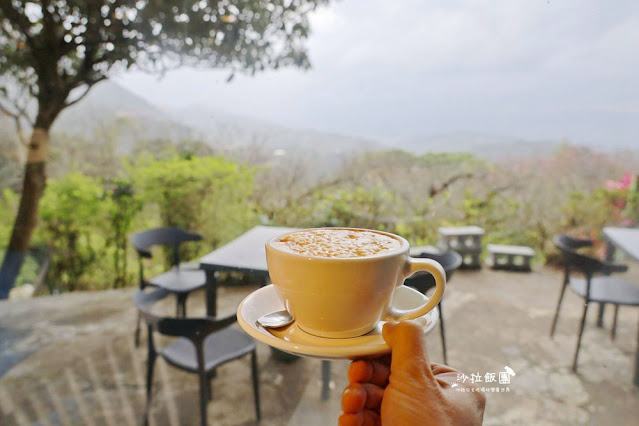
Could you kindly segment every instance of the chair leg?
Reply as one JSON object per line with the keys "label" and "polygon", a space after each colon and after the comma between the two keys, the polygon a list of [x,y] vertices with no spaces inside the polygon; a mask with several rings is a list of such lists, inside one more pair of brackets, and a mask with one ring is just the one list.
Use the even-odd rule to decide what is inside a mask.
{"label": "chair leg", "polygon": [[141,321],[141,316],[138,310],[136,325],[136,327],[134,335],[134,344],[136,348],[139,347],[140,336],[141,332],[141,325],[140,327]]}
{"label": "chair leg", "polygon": [[578,338],[577,345],[575,353],[574,358],[572,369],[573,373],[577,371],[577,363],[580,346],[585,324],[587,313],[589,303],[586,299],[584,306],[584,309],[583,314],[580,325],[579,333]]}
{"label": "chair leg", "polygon": [[199,377],[200,391],[200,406],[201,426],[207,426],[207,417],[208,391],[208,379],[204,371],[198,373]]}
{"label": "chair leg", "polygon": [[321,371],[322,379],[322,383],[321,400],[327,400],[330,395],[330,387],[331,369],[331,365],[330,361],[322,360]]}
{"label": "chair leg", "polygon": [[182,313],[182,317],[186,318],[187,316],[187,301],[188,293],[185,293],[182,297],[182,302],[181,300],[182,308],[181,306]]}
{"label": "chair leg", "polygon": [[596,325],[601,328],[602,326],[603,328],[603,318],[605,310],[605,303],[599,303],[599,307],[598,312]]}
{"label": "chair leg", "polygon": [[447,352],[445,334],[445,333],[442,308],[442,303],[440,303],[438,307],[439,309],[440,332],[441,333],[442,347],[444,364],[448,365],[447,358]]}
{"label": "chair leg", "polygon": [[149,352],[147,362],[146,392],[146,403],[143,422],[144,425],[148,425],[148,420],[150,411],[152,394],[153,376],[154,370],[154,366],[157,355],[153,352]]}
{"label": "chair leg", "polygon": [[186,301],[188,294],[189,293],[177,293],[176,296],[176,318],[185,318],[186,316]]}
{"label": "chair leg", "polygon": [[565,291],[567,284],[568,283],[564,283],[561,290],[558,301],[556,310],[551,328],[550,335],[550,337],[553,337],[556,328],[556,324],[558,320],[560,308]]}
{"label": "chair leg", "polygon": [[615,340],[616,336],[616,332],[617,320],[619,305],[616,304],[614,305],[613,322],[611,330],[611,340]]}
{"label": "chair leg", "polygon": [[257,422],[259,423],[261,420],[261,410],[260,406],[259,385],[259,376],[257,358],[255,349],[251,354],[252,379],[253,385],[254,400]]}

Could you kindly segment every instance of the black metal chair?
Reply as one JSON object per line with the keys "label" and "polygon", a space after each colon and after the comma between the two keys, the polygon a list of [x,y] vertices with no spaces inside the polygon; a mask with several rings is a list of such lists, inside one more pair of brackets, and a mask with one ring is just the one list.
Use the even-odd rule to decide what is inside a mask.
{"label": "black metal chair", "polygon": [[[202,235],[191,233],[175,227],[162,227],[140,232],[131,236],[130,241],[137,251],[139,264],[139,286],[141,290],[149,286],[160,287],[176,295],[176,317],[186,317],[186,302],[189,293],[206,286],[206,276],[203,270],[191,268],[186,268],[181,264],[179,250],[182,243],[202,240]],[[144,260],[152,257],[151,248],[155,246],[165,246],[171,250],[171,270],[147,280],[144,273]],[[135,345],[139,346],[140,324],[140,319],[138,318],[135,334]]]}
{"label": "black metal chair", "polygon": [[[620,305],[639,306],[639,287],[624,279],[610,276],[613,272],[624,272],[628,269],[626,265],[611,263],[578,252],[580,248],[592,246],[592,240],[574,238],[566,235],[556,235],[553,242],[561,252],[564,263],[564,277],[551,329],[550,336],[554,335],[561,305],[565,290],[568,285],[574,293],[584,299],[584,306],[572,368],[576,373],[578,356],[586,319],[589,303],[594,302],[602,304],[610,303],[615,306],[611,331],[611,338],[615,339],[618,309]],[[570,275],[574,272],[582,274],[584,279],[574,278]]]}
{"label": "black metal chair", "polygon": [[[148,349],[146,389],[147,398],[143,424],[148,424],[148,416],[151,404],[154,366],[158,355],[165,359],[172,366],[198,375],[199,379],[200,409],[201,425],[207,425],[207,403],[213,396],[211,381],[216,368],[225,363],[251,354],[252,377],[255,409],[257,421],[261,420],[259,389],[259,377],[255,341],[241,330],[230,327],[236,320],[235,314],[219,319],[209,317],[197,318],[184,318],[164,317],[152,312],[154,305],[167,297],[170,293],[166,289],[158,288],[151,291],[138,291],[134,296],[135,305],[148,326]],[[162,348],[156,348],[154,337],[155,332],[166,336],[179,337],[171,344]]]}
{"label": "black metal chair", "polygon": [[[461,255],[455,251],[450,250],[442,253],[438,253],[424,252],[413,257],[422,258],[426,258],[434,260],[441,264],[446,273],[447,282],[449,282],[455,270],[461,266],[463,260]],[[435,278],[429,272],[419,272],[414,275],[405,281],[405,285],[414,288],[423,294],[436,286]],[[447,355],[445,332],[442,309],[443,299],[439,304],[439,318],[444,364],[448,364]]]}

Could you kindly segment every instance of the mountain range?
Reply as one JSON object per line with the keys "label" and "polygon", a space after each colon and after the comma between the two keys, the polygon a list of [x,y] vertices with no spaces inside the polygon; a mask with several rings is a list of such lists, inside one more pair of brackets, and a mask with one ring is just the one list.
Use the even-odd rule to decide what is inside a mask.
{"label": "mountain range", "polygon": [[180,109],[159,108],[112,81],[106,81],[95,86],[83,100],[63,111],[53,127],[52,132],[90,137],[101,127],[108,127],[116,125],[127,127],[130,131],[120,133],[118,151],[124,153],[128,152],[135,138],[179,140],[201,140],[216,150],[224,152],[254,147],[277,156],[296,155],[327,161],[344,155],[383,149],[400,149],[417,154],[432,152],[469,152],[484,158],[493,159],[505,157],[547,154],[562,141],[534,141],[517,138],[471,132],[464,132],[403,138],[390,142],[319,131],[294,129],[270,122],[250,117],[234,115],[207,105],[194,105]]}
{"label": "mountain range", "polygon": [[[125,124],[135,129],[135,136],[150,139],[168,139],[176,141],[187,139],[200,140],[219,151],[225,151],[252,146],[282,155],[295,152],[312,153],[323,155],[334,155],[382,149],[383,145],[376,141],[342,135],[312,131],[292,129],[262,120],[234,115],[203,105],[195,105],[182,109],[168,109],[158,108],[113,82],[108,81],[95,86],[85,99],[63,111],[53,127],[52,132],[62,132],[72,135],[91,135],[98,127],[112,125],[116,123]],[[126,152],[131,142],[124,139],[120,151]]]}

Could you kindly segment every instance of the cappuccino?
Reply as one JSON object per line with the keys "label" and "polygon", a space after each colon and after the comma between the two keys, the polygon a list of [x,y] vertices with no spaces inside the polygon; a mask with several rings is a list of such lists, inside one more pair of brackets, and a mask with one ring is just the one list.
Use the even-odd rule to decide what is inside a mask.
{"label": "cappuccino", "polygon": [[[298,230],[269,240],[265,247],[269,275],[278,296],[295,321],[296,326],[310,335],[331,338],[350,338],[364,335],[372,330],[381,321],[398,321],[417,318],[426,314],[438,304],[445,288],[445,273],[441,265],[430,259],[418,259],[409,257],[409,242],[400,236],[380,231],[352,228],[315,228]],[[393,306],[394,291],[408,277],[419,271],[427,271],[435,277],[436,289],[431,298],[419,306],[408,310]]]}
{"label": "cappuccino", "polygon": [[372,256],[390,252],[401,247],[400,241],[387,235],[367,230],[363,230],[322,228],[305,230],[292,233],[285,236],[273,243],[277,248],[306,256],[337,258],[354,258]]}

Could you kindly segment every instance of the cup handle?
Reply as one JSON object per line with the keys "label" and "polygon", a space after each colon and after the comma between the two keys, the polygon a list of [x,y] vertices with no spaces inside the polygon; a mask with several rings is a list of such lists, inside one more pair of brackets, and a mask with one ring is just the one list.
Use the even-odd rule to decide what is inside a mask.
{"label": "cup handle", "polygon": [[416,308],[404,310],[391,307],[386,314],[385,321],[399,321],[409,319],[414,319],[424,315],[433,309],[440,301],[443,295],[446,283],[446,273],[442,266],[436,261],[429,259],[416,258],[408,257],[406,262],[404,275],[401,286],[403,281],[419,271],[426,271],[430,273],[434,276],[436,283],[436,288],[434,293],[426,303]]}

